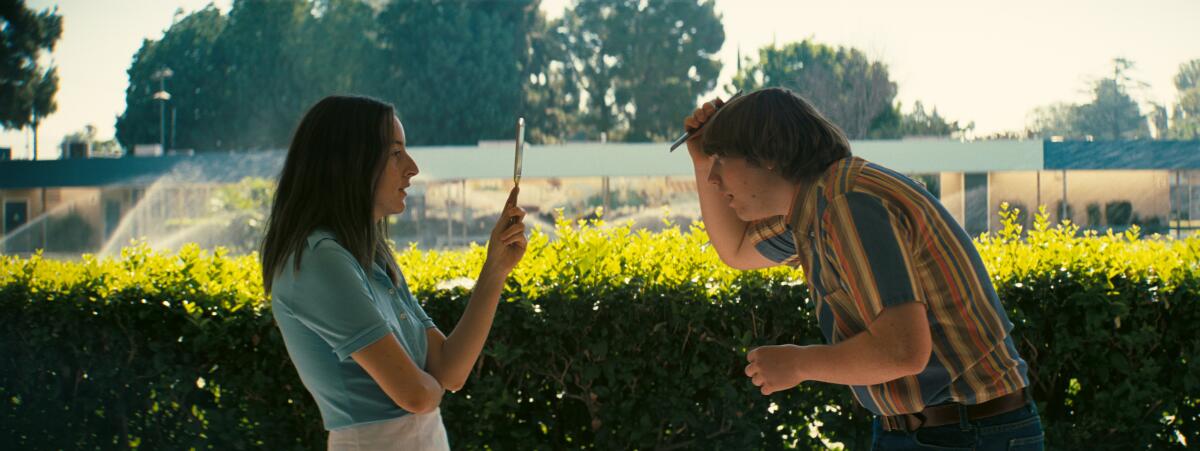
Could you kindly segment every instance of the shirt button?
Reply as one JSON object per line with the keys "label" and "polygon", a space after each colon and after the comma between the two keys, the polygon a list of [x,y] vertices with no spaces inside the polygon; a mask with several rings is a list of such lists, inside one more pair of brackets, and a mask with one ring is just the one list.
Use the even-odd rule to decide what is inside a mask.
{"label": "shirt button", "polygon": [[394,295],[396,294],[395,289],[389,289],[389,294]]}
{"label": "shirt button", "polygon": [[403,321],[406,320],[407,320],[407,315],[406,313],[402,313],[399,315],[399,319]]}

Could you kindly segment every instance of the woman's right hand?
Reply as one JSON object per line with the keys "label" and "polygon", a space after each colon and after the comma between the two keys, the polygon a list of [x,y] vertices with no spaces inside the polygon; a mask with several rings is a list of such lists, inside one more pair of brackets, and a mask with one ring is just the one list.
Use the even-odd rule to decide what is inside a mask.
{"label": "woman's right hand", "polygon": [[527,213],[516,205],[520,187],[514,187],[511,191],[500,216],[491,234],[487,250],[487,254],[484,266],[484,270],[498,271],[501,275],[506,277],[522,259],[526,249],[527,241],[523,219]]}

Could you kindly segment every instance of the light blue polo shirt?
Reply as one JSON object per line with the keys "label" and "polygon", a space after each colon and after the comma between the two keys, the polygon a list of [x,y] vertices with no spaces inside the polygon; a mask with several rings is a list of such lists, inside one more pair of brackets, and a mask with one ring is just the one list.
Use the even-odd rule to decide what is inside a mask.
{"label": "light blue polo shirt", "polygon": [[331,233],[319,230],[309,234],[299,270],[295,270],[293,258],[289,257],[286,265],[273,281],[271,299],[274,318],[282,334],[290,357],[303,383],[315,399],[327,431],[397,418],[409,414],[393,402],[364,369],[349,356],[389,334],[393,334],[418,366],[424,369],[427,351],[426,328],[436,327],[412,295],[402,276],[400,285],[396,287],[378,264],[373,264],[369,274],[335,238]]}

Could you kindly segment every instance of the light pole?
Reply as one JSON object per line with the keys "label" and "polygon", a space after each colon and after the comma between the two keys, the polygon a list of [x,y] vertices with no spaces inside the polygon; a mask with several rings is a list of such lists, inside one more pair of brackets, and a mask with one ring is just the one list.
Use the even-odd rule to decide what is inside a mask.
{"label": "light pole", "polygon": [[165,80],[173,75],[173,71],[166,67],[164,67],[154,73],[152,77],[160,82],[160,90],[154,93],[153,98],[156,100],[161,101],[160,106],[160,144],[162,152],[166,153],[165,109],[166,103],[170,100],[170,95],[165,89]]}
{"label": "light pole", "polygon": [[33,135],[33,139],[32,160],[37,160],[38,146],[38,135],[39,117],[35,102],[35,106],[31,110],[31,124]]}

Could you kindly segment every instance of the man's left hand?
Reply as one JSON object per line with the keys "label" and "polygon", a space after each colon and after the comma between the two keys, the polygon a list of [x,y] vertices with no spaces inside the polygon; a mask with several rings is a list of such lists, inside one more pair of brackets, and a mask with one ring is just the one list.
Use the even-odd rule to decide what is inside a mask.
{"label": "man's left hand", "polygon": [[804,366],[805,354],[804,347],[793,345],[778,345],[774,346],[764,346],[751,350],[747,355],[748,364],[745,369],[745,374],[750,377],[755,386],[759,386],[763,396],[795,387],[805,380],[801,370]]}

